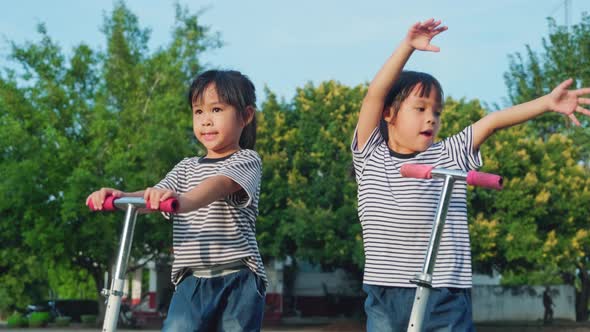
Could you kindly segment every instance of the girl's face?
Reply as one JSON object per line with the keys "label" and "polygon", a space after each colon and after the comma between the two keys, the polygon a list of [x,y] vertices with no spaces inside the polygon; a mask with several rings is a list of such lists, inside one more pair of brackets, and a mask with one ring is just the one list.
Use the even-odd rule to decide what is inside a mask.
{"label": "girl's face", "polygon": [[192,106],[193,116],[193,130],[196,138],[207,148],[207,158],[221,158],[229,155],[239,150],[239,140],[243,129],[248,122],[243,120],[235,107],[221,101],[218,95],[215,84],[211,83],[205,89],[200,99],[194,101]]}
{"label": "girl's face", "polygon": [[390,108],[385,111],[384,118],[388,125],[389,140],[388,143],[389,147],[396,152],[404,154],[410,154],[424,151],[432,145],[437,134],[440,128],[440,118],[442,107],[437,99],[437,90],[433,88],[428,96],[420,97],[420,85],[416,85],[408,97],[401,103],[400,108],[396,115],[393,115],[393,109]]}

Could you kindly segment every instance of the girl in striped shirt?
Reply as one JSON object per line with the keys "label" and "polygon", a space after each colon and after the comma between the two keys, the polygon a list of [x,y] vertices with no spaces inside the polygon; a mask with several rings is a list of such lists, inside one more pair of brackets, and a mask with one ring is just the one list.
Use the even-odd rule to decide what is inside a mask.
{"label": "girl in striped shirt", "polygon": [[251,81],[239,72],[211,70],[201,74],[192,82],[188,96],[188,101],[192,111],[194,135],[206,149],[206,155],[182,159],[156,186],[138,192],[128,193],[110,188],[104,188],[88,196],[95,206],[101,206],[106,195],[144,197],[148,207],[157,208],[160,201],[173,197],[178,199],[179,209],[175,215],[166,215],[173,220],[173,239],[174,257],[171,280],[176,286],[162,331],[260,331],[262,321],[267,279],[255,236],[255,225],[258,209],[261,174],[261,159],[253,149],[256,137],[255,88]]}
{"label": "girl in striped shirt", "polygon": [[[413,25],[400,45],[372,80],[362,104],[352,144],[353,160],[358,188],[358,211],[363,230],[365,257],[363,288],[368,295],[365,304],[368,331],[403,331],[407,329],[416,287],[408,281],[421,271],[442,186],[442,179],[425,180],[404,178],[400,175],[400,167],[407,163],[429,164],[436,167],[466,171],[478,168],[482,165],[479,149],[486,139],[496,131],[532,119],[550,110],[567,115],[575,124],[579,124],[574,112],[590,115],[580,104],[590,104],[590,99],[579,96],[590,93],[590,89],[567,90],[573,80],[566,80],[546,95],[529,102],[491,113],[455,135],[441,141],[434,142],[441,124],[440,117],[443,107],[443,91],[438,81],[429,74],[401,70],[415,50],[438,52],[439,48],[430,43],[432,38],[448,29],[438,21],[430,19]],[[467,216],[466,183],[457,182],[454,187],[448,209],[446,222],[440,243],[432,283],[434,288],[430,294],[423,325],[426,331],[473,331],[471,308],[471,260]]]}

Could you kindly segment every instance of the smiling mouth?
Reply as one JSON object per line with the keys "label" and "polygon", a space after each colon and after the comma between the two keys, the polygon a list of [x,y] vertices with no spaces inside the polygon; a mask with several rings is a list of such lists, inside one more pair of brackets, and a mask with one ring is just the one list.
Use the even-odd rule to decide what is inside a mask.
{"label": "smiling mouth", "polygon": [[209,140],[214,138],[215,136],[216,138],[217,133],[215,132],[211,132],[207,133],[201,133],[201,135],[205,140]]}

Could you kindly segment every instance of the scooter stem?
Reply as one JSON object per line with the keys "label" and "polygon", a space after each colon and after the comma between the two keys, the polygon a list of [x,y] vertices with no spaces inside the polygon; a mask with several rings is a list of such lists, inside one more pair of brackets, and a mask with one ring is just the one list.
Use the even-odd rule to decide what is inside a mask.
{"label": "scooter stem", "polygon": [[110,290],[105,293],[108,294],[107,305],[102,331],[105,332],[112,332],[116,331],[117,324],[124,288],[125,276],[127,268],[136,220],[138,211],[136,206],[130,202],[127,206],[125,220],[120,242],[118,254]]}

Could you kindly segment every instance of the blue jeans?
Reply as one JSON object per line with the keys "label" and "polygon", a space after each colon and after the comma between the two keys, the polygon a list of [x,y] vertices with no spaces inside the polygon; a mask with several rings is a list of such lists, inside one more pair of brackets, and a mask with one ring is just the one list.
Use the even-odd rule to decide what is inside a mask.
{"label": "blue jeans", "polygon": [[[365,301],[365,310],[367,317],[367,331],[371,332],[402,331],[407,331],[407,329],[415,295],[416,288],[389,287],[363,284],[363,289],[368,295]],[[472,318],[471,289],[449,288],[433,288],[430,293],[424,317],[423,331],[435,331],[439,332],[446,331],[452,332],[457,331],[474,331]]]}
{"label": "blue jeans", "polygon": [[248,269],[245,268],[237,272],[223,276],[210,278],[198,278],[191,275],[181,281],[173,295],[167,316],[162,331],[170,332],[201,331],[260,331],[264,311],[265,297],[265,285],[261,278]]}

